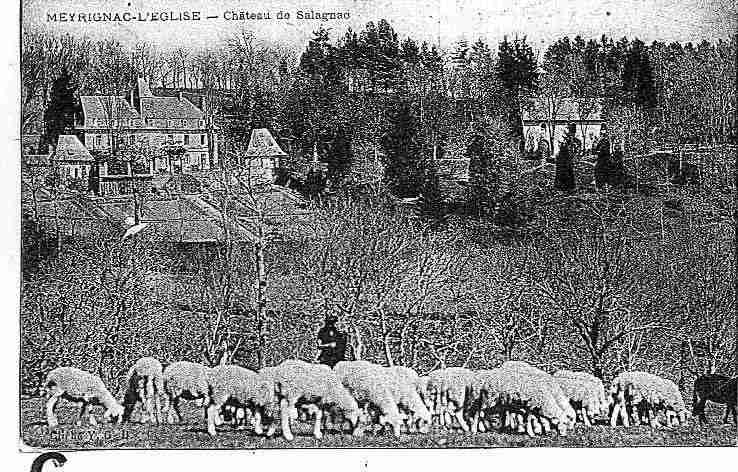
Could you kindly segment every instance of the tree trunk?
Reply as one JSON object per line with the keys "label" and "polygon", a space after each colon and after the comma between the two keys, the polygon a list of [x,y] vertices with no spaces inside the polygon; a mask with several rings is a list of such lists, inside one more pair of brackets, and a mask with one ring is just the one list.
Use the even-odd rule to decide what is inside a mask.
{"label": "tree trunk", "polygon": [[257,354],[257,360],[258,368],[261,369],[264,367],[264,360],[265,338],[264,328],[266,316],[267,298],[266,289],[267,291],[267,281],[264,258],[264,238],[262,232],[261,224],[259,227],[259,239],[255,245],[257,277],[257,307],[256,314],[258,343]]}
{"label": "tree trunk", "polygon": [[604,381],[604,370],[603,368],[601,359],[592,359],[593,375],[599,379]]}

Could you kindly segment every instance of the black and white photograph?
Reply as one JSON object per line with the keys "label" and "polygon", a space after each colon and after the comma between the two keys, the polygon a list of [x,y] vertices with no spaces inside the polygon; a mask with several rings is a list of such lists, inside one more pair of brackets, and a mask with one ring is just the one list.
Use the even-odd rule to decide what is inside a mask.
{"label": "black and white photograph", "polygon": [[736,447],[737,429],[736,203],[738,8],[731,0],[484,1],[480,0],[167,1],[21,0],[17,56],[19,69],[17,153],[4,156],[17,164],[19,205],[18,264],[19,309],[17,353],[18,403],[17,443],[34,471],[73,469],[76,451],[147,450],[225,450],[378,449]]}

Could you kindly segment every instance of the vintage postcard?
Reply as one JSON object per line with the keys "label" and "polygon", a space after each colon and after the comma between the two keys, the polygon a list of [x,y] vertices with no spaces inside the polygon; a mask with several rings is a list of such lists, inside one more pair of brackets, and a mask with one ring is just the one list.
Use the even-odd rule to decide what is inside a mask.
{"label": "vintage postcard", "polygon": [[21,196],[19,403],[21,451],[42,453],[33,468],[65,461],[58,451],[134,449],[227,449],[380,448],[433,449],[534,447],[735,446],[736,442],[736,124],[737,7],[730,1],[456,1],[22,0],[20,26],[20,150]]}

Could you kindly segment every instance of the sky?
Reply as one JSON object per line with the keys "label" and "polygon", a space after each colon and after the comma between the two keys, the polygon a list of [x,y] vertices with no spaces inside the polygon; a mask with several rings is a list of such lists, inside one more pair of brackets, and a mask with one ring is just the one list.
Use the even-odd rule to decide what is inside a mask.
{"label": "sky", "polygon": [[[573,0],[569,1],[541,0],[280,0],[273,1],[210,0],[23,0],[23,28],[39,28],[94,37],[114,37],[125,43],[144,41],[166,48],[183,46],[198,48],[213,45],[241,29],[248,29],[261,39],[302,48],[320,24],[331,30],[332,37],[342,36],[348,27],[361,31],[366,23],[384,18],[390,22],[401,37],[407,36],[440,44],[446,49],[462,38],[472,42],[480,38],[494,45],[505,36],[526,36],[537,50],[563,36],[599,37],[603,33],[613,37],[638,37],[647,42],[655,40],[680,42],[725,39],[738,30],[738,8],[732,0]],[[202,19],[198,21],[154,21],[92,22],[48,21],[48,15],[65,13],[130,12],[133,16],[167,12],[184,12],[200,12]],[[297,11],[311,11],[349,13],[349,18],[322,21],[297,18]],[[270,20],[228,20],[233,12],[270,13]],[[276,19],[279,11],[290,13],[290,19]]]}

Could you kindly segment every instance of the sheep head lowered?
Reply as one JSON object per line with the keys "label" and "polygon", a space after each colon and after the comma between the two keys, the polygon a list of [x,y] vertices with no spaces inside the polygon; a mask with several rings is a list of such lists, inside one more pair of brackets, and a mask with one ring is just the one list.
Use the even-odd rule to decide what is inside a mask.
{"label": "sheep head lowered", "polygon": [[103,415],[104,420],[108,422],[113,422],[116,424],[121,424],[123,418],[124,408],[123,406],[116,402],[112,406],[107,407]]}

